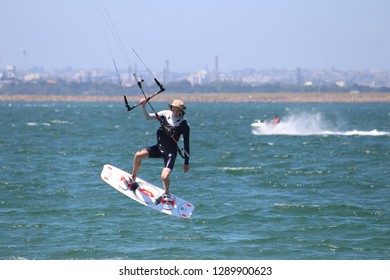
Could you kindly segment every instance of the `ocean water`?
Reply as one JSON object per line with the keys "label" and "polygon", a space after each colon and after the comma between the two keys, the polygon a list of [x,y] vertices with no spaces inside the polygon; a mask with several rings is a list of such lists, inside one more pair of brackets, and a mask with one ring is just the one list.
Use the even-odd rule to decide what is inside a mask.
{"label": "ocean water", "polygon": [[[182,161],[179,157],[171,177],[171,191],[197,206],[191,220],[182,220],[150,210],[117,192],[100,179],[100,172],[104,164],[108,163],[130,171],[133,154],[142,147],[154,144],[158,122],[144,120],[140,108],[127,112],[121,103],[47,103],[1,102],[0,110],[0,259],[138,259],[142,260],[161,259],[314,259],[390,259],[390,104],[274,104],[252,103],[188,103],[187,118],[191,127],[191,149],[190,172],[183,173]],[[160,186],[161,159],[145,159],[138,176]],[[277,114],[283,119],[279,127],[261,133],[251,130],[251,124],[257,119],[268,119]],[[165,103],[153,103],[157,110],[167,109]]]}

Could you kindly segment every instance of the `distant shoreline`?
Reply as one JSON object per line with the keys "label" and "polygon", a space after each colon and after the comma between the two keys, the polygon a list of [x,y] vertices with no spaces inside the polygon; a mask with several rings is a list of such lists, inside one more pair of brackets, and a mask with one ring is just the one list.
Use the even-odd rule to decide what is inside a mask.
{"label": "distant shoreline", "polygon": [[[168,102],[174,99],[182,99],[186,102],[232,102],[275,103],[390,103],[390,93],[224,93],[196,94],[180,94],[162,93],[154,98],[153,101],[158,102]],[[21,102],[123,102],[123,96],[86,96],[52,95],[22,95],[0,95],[0,102],[8,102],[12,101]],[[142,96],[126,96],[131,106],[140,100]]]}

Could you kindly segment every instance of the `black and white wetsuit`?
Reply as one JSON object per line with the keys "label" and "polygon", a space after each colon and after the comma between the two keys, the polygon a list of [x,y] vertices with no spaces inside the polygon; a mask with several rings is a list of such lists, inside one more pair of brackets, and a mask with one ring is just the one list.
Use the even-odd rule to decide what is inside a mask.
{"label": "black and white wetsuit", "polygon": [[[190,132],[190,128],[186,120],[183,116],[177,117],[173,115],[171,110],[164,110],[157,113],[162,122],[162,126],[157,130],[157,144],[146,148],[148,150],[150,158],[164,158],[164,166],[173,170],[177,154],[177,143],[179,140],[181,135],[183,135],[184,148],[185,152],[185,159],[184,164],[189,165],[189,159],[190,149],[189,144]],[[145,107],[142,107],[144,115],[147,120],[153,119],[157,119],[156,114],[151,114],[147,111]]]}

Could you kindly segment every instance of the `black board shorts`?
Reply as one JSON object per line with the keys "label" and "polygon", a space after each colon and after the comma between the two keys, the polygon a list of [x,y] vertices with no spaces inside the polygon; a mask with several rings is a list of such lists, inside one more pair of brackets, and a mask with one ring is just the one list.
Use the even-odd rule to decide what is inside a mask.
{"label": "black board shorts", "polygon": [[177,152],[176,150],[172,151],[166,151],[161,145],[157,144],[156,145],[150,146],[146,148],[148,150],[149,154],[149,158],[163,158],[164,160],[164,167],[173,170],[174,167],[177,154]]}

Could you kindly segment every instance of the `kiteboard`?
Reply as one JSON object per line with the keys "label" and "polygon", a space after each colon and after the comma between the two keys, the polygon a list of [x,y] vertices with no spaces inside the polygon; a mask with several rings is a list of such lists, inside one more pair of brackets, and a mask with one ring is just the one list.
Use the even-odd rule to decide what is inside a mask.
{"label": "kiteboard", "polygon": [[118,168],[108,164],[105,164],[101,173],[101,177],[105,182],[118,191],[123,194],[141,204],[163,213],[181,218],[190,219],[195,208],[193,204],[177,196],[173,195],[174,199],[168,210],[168,208],[162,202],[161,197],[164,192],[164,190],[152,184],[147,182],[140,178],[136,178],[137,187],[134,191],[129,188],[125,190],[121,187],[125,176],[130,174]]}

